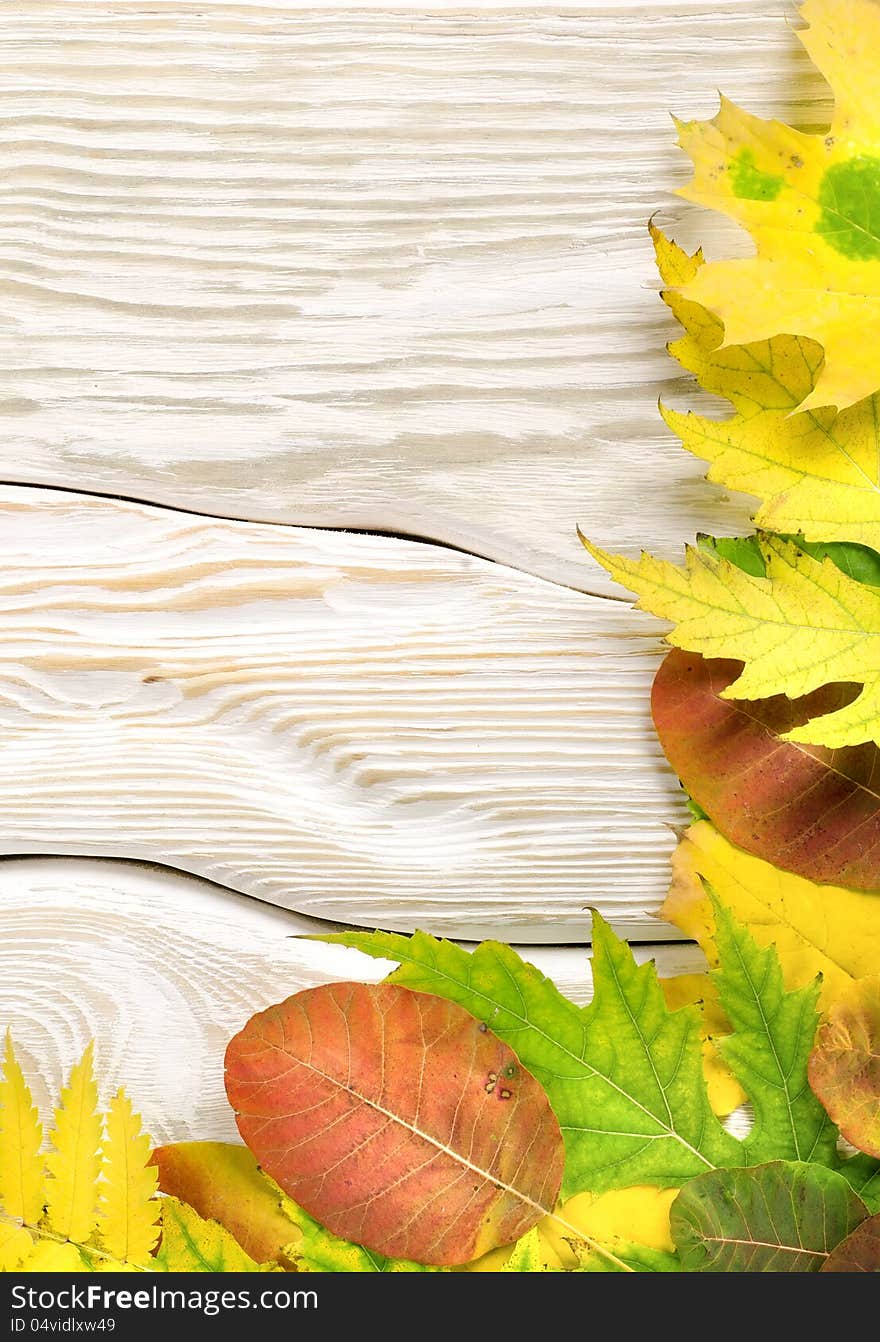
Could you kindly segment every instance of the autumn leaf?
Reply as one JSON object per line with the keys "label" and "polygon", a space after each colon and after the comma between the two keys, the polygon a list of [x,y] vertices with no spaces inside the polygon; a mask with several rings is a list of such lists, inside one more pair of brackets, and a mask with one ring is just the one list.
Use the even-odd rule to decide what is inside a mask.
{"label": "autumn leaf", "polygon": [[202,1218],[219,1222],[230,1232],[245,1252],[257,1262],[278,1261],[284,1265],[288,1262],[287,1248],[300,1238],[300,1231],[281,1208],[281,1191],[263,1176],[251,1152],[246,1146],[214,1141],[190,1141],[161,1146],[153,1154],[160,1190],[191,1206]]}
{"label": "autumn leaf", "polygon": [[742,1144],[746,1164],[780,1158],[803,1162],[837,1163],[837,1133],[808,1086],[808,1063],[819,1017],[816,1008],[819,989],[818,979],[800,989],[786,991],[778,956],[772,947],[760,948],[716,898],[714,902],[715,940],[722,966],[713,976],[723,1010],[733,1026],[733,1032],[718,1041],[718,1047],[746,1091],[754,1111],[754,1124]]}
{"label": "autumn leaf", "polygon": [[674,623],[666,639],[675,646],[713,658],[737,659],[745,664],[740,674],[722,693],[724,699],[755,700],[783,694],[795,699],[835,683],[852,682],[863,688],[851,701],[783,734],[782,740],[842,748],[880,739],[880,593],[844,574],[831,560],[818,561],[794,543],[767,535],[760,539],[767,577],[757,577],[707,549],[687,547],[685,569],[643,554],[639,561],[607,555],[584,538],[584,545],[612,577],[638,594],[638,606]]}
{"label": "autumn leaf", "polygon": [[813,391],[802,400],[803,407],[849,406],[877,390],[880,343],[880,115],[876,91],[880,78],[880,10],[874,0],[807,0],[800,12],[809,25],[799,36],[836,95],[830,133],[805,133],[749,115],[724,100],[714,121],[681,124],[680,141],[694,163],[694,180],[681,192],[686,198],[729,215],[750,232],[756,248],[755,257],[715,262],[702,268],[684,288],[684,295],[719,315],[729,344],[744,345],[789,331],[823,346],[825,360]]}
{"label": "autumn leaf", "polygon": [[[11,1035],[7,1030],[2,1078],[0,1082],[0,1205],[6,1215],[21,1223],[36,1224],[42,1215],[44,1204],[45,1163],[41,1154],[42,1130],[38,1113],[14,1052]],[[20,1248],[29,1246],[21,1236],[13,1233],[16,1227],[0,1227],[0,1268],[13,1266],[7,1259],[14,1257]]]}
{"label": "autumn leaf", "polygon": [[[668,347],[671,354],[708,391],[725,398],[733,407],[733,415],[724,419],[660,407],[665,422],[689,451],[709,464],[708,479],[727,488],[753,495],[760,501],[754,521],[760,529],[806,537],[811,542],[852,543],[880,550],[880,396],[874,395],[837,414],[829,408],[793,413],[813,389],[824,363],[820,345],[790,334],[743,346],[723,344],[723,323],[705,309],[670,287],[662,296],[686,333]],[[651,226],[661,278],[668,285],[687,285],[703,266],[702,253],[690,256]],[[876,556],[862,570],[861,581],[877,581]]]}
{"label": "autumn leaf", "polygon": [[819,1029],[809,1064],[809,1079],[812,1089],[845,1138],[854,1146],[871,1156],[880,1158],[880,977],[872,976],[857,980],[836,1000]]}
{"label": "autumn leaf", "polygon": [[162,1199],[161,1230],[161,1241],[156,1257],[157,1270],[172,1272],[256,1272],[262,1269],[240,1246],[229,1232],[217,1222],[200,1217],[197,1212],[177,1199],[169,1196]]}
{"label": "autumn leaf", "polygon": [[864,1221],[845,1239],[834,1249],[820,1270],[824,1272],[880,1272],[880,1216],[876,1215]]}
{"label": "autumn leaf", "polygon": [[543,1085],[558,1118],[566,1144],[564,1195],[644,1183],[672,1186],[714,1165],[739,1162],[739,1143],[722,1129],[709,1104],[702,1072],[698,1013],[692,1008],[668,1012],[653,964],[637,966],[629,949],[597,914],[593,918],[594,1001],[584,1009],[567,1000],[534,966],[522,961],[509,946],[485,942],[472,953],[419,932],[412,938],[393,933],[344,932],[319,938],[400,963],[389,981],[436,993],[462,1005],[517,1050],[519,1058]]}
{"label": "autumn leaf", "polygon": [[155,1197],[158,1180],[157,1172],[148,1166],[150,1155],[150,1139],[141,1129],[140,1116],[133,1113],[131,1102],[121,1088],[112,1100],[105,1120],[106,1134],[103,1149],[103,1179],[100,1189],[101,1240],[108,1252],[118,1260],[141,1266],[148,1266],[158,1239],[159,1204]]}
{"label": "autumn leaf", "polygon": [[704,881],[761,947],[773,946],[778,955],[786,988],[801,988],[822,974],[819,1008],[827,1008],[855,979],[880,971],[880,897],[836,886],[821,886],[775,867],[733,846],[704,820],[689,828],[673,856],[673,882],[659,916],[699,942],[711,965],[718,963],[712,906]]}
{"label": "autumn leaf", "polygon": [[89,1044],[82,1059],[72,1070],[67,1088],[62,1092],[61,1103],[55,1114],[55,1128],[51,1135],[53,1149],[45,1159],[50,1176],[46,1188],[47,1220],[57,1235],[81,1244],[88,1240],[97,1226],[98,1180],[101,1170],[102,1123],[97,1110],[98,1094],[93,1072],[93,1046]]}
{"label": "autumn leaf", "polygon": [[845,885],[853,889],[876,890],[880,884],[880,751],[873,742],[835,750],[781,740],[785,734],[813,717],[834,711],[851,701],[856,692],[852,686],[827,686],[798,701],[782,695],[759,701],[725,699],[722,694],[741,672],[742,663],[710,659],[675,649],[668,654],[657,673],[652,690],[652,715],[664,752],[686,790],[729,841],[775,865],[817,881]]}
{"label": "autumn leaf", "polygon": [[867,1218],[867,1208],[840,1174],[817,1164],[777,1161],[750,1168],[720,1170],[701,1175],[684,1186],[671,1209],[672,1234],[685,1271],[820,1271],[834,1248]]}
{"label": "autumn leaf", "polygon": [[226,1085],[240,1132],[261,1165],[297,1203],[337,1235],[383,1254],[438,1265],[462,1263],[499,1243],[513,1242],[555,1206],[562,1175],[563,1147],[558,1124],[542,1090],[513,1052],[469,1014],[448,1001],[389,984],[371,985],[349,983],[307,990],[252,1018],[226,1049]]}

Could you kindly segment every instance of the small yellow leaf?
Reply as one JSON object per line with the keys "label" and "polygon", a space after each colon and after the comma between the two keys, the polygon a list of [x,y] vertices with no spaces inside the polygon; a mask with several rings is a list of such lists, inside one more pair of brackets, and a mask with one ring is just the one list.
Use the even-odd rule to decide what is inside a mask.
{"label": "small yellow leaf", "polygon": [[28,1231],[21,1226],[0,1220],[0,1271],[10,1271],[15,1269],[30,1252],[33,1246],[33,1241]]}
{"label": "small yellow leaf", "polygon": [[2,1081],[0,1079],[0,1203],[9,1216],[28,1224],[35,1225],[42,1215],[44,1200],[44,1161],[40,1153],[42,1142],[42,1127],[28,1087],[14,1053],[11,1035],[7,1031]]}
{"label": "small yellow leaf", "polygon": [[659,915],[699,942],[711,965],[718,965],[711,902],[702,881],[708,882],[714,892],[761,947],[774,946],[778,953],[787,989],[806,986],[820,972],[823,977],[819,1004],[825,1009],[856,979],[880,972],[880,896],[817,883],[779,869],[734,847],[705,820],[689,828],[673,858],[673,883]]}
{"label": "small yellow leaf", "polygon": [[111,1102],[106,1119],[106,1137],[103,1150],[104,1162],[100,1192],[101,1238],[106,1250],[119,1260],[142,1266],[151,1263],[151,1253],[158,1240],[159,1203],[155,1196],[158,1184],[158,1170],[147,1165],[151,1155],[151,1144],[148,1136],[142,1132],[140,1116],[133,1113],[131,1103],[121,1088]]}
{"label": "small yellow leaf", "polygon": [[87,1272],[93,1270],[74,1244],[43,1239],[35,1244],[32,1251],[22,1264],[18,1270],[26,1272]]}
{"label": "small yellow leaf", "polygon": [[97,1110],[97,1089],[93,1074],[93,1046],[89,1044],[80,1063],[73,1068],[68,1086],[62,1093],[61,1105],[55,1112],[55,1129],[51,1136],[53,1147],[46,1160],[51,1177],[47,1184],[47,1215],[50,1228],[64,1238],[84,1243],[92,1233],[97,1223],[98,1182],[101,1166],[102,1125]]}
{"label": "small yellow leaf", "polygon": [[726,1116],[747,1100],[746,1094],[723,1060],[712,1041],[713,1037],[730,1034],[731,1028],[718,1002],[717,993],[708,973],[680,975],[659,981],[669,1010],[676,1010],[686,1005],[698,1005],[701,1010],[701,1030],[703,1057],[703,1069],[711,1106],[717,1115]]}

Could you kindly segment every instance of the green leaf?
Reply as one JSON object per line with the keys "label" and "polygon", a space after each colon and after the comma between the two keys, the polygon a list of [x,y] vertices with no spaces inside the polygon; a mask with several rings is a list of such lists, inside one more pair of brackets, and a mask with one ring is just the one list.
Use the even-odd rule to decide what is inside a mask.
{"label": "green leaf", "polygon": [[395,933],[342,932],[322,939],[400,962],[390,981],[454,1000],[484,1022],[515,1050],[524,1066],[544,1085],[566,1142],[566,1170],[562,1196],[646,1183],[670,1187],[717,1165],[742,1163],[741,1144],[725,1132],[709,1106],[703,1077],[698,1013],[690,1007],[672,1013],[667,1009],[653,964],[637,966],[629,949],[598,915],[594,915],[594,1002],[584,1009],[565,999],[548,979],[506,946],[488,941],[471,953],[418,932],[412,939]]}
{"label": "green leaf", "polygon": [[170,1272],[256,1272],[261,1270],[225,1228],[215,1221],[204,1219],[190,1207],[173,1197],[164,1197],[162,1201],[162,1235],[155,1262],[159,1270]]}
{"label": "green leaf", "polygon": [[281,1210],[302,1232],[302,1240],[291,1244],[285,1249],[285,1257],[309,1272],[433,1272],[447,1269],[424,1266],[408,1260],[391,1259],[361,1246],[344,1240],[331,1233],[282,1192],[273,1181],[269,1181],[279,1194]]}
{"label": "green leaf", "polygon": [[671,1231],[685,1271],[820,1271],[832,1251],[868,1216],[868,1209],[841,1175],[818,1164],[778,1161],[750,1168],[714,1171],[696,1178],[684,1186],[671,1207]]}
{"label": "green leaf", "polygon": [[809,1087],[807,1069],[819,1017],[816,1007],[819,990],[819,979],[799,990],[786,991],[776,949],[759,947],[745,928],[738,925],[729,910],[713,897],[717,947],[722,967],[713,974],[722,1008],[735,1029],[733,1034],[714,1041],[748,1095],[754,1109],[754,1126],[742,1145],[746,1162],[756,1164],[776,1158],[837,1165],[836,1129]]}
{"label": "green leaf", "polygon": [[[793,543],[800,550],[817,560],[830,559],[840,571],[855,581],[871,586],[880,587],[880,554],[869,546],[851,542],[809,542],[801,535],[778,533],[781,540]],[[701,533],[697,538],[698,548],[706,552],[727,560],[743,571],[755,577],[766,577],[767,567],[758,536],[716,538]]]}

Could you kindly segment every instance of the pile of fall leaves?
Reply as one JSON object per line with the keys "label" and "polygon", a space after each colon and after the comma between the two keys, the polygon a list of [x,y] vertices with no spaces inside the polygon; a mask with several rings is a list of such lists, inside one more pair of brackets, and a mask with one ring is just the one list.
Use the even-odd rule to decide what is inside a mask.
{"label": "pile of fall leaves", "polygon": [[[585,541],[595,558],[673,630],[653,691],[653,716],[662,745],[688,796],[696,822],[680,841],[663,916],[703,946],[711,972],[662,982],[597,915],[593,926],[594,1000],[582,1009],[505,945],[488,942],[471,952],[423,934],[348,932],[325,938],[399,965],[382,985],[340,983],[306,991],[252,1018],[226,1050],[226,1088],[245,1146],[193,1142],[152,1149],[124,1092],[100,1115],[90,1049],[72,1074],[56,1114],[48,1155],[31,1095],[8,1039],[0,1091],[0,1267],[8,1270],[363,1271],[871,1271],[880,1271],[880,391],[880,3],[876,0],[806,0],[802,41],[837,95],[831,132],[808,135],[723,105],[715,120],[679,128],[696,170],[686,195],[745,224],[757,245],[753,259],[704,264],[652,229],[666,301],[685,332],[670,351],[701,386],[731,403],[727,419],[662,410],[685,447],[710,463],[709,479],[759,498],[754,537],[699,540],[681,568],[645,555],[638,561],[609,556]],[[742,1139],[723,1121],[735,1108],[751,1116]]]}

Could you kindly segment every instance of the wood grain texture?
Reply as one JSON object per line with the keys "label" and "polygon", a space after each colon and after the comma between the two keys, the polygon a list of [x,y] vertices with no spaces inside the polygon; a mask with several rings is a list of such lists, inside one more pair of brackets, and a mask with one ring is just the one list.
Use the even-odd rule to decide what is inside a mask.
{"label": "wood grain texture", "polygon": [[648,718],[649,688],[659,651],[655,623],[621,603],[584,595],[449,550],[392,539],[202,519],[140,505],[6,486],[0,494],[0,853],[97,855],[161,861],[300,912],[367,925],[540,942],[584,941],[587,905],[596,904],[619,928],[655,939],[659,927],[650,916],[666,892],[673,825],[685,818],[676,783],[663,761]]}
{"label": "wood grain texture", "polygon": [[[191,1139],[239,1140],[223,1088],[223,1053],[227,1042],[252,1013],[303,988],[339,979],[378,981],[392,966],[354,951],[297,940],[299,934],[319,931],[321,925],[179,874],[116,862],[42,858],[0,862],[0,1034],[10,1027],[44,1119],[57,1099],[62,1081],[91,1037],[97,1040],[96,1059],[104,1103],[124,1083],[156,1142]],[[544,948],[523,953],[576,1001],[588,1001],[592,985],[585,947]],[[637,959],[656,958],[661,974],[693,972],[705,966],[700,950],[686,943],[636,949]]]}
{"label": "wood grain texture", "polygon": [[696,530],[735,531],[746,522],[746,504],[701,481],[703,465],[683,454],[656,417],[657,394],[685,388],[662,351],[670,319],[649,291],[656,282],[644,223],[659,206],[685,242],[700,234],[716,250],[731,230],[669,197],[687,174],[668,115],[711,115],[718,85],[756,111],[811,126],[827,117],[826,91],[797,44],[786,0],[640,0],[573,8],[304,9],[291,2],[18,0],[0,27],[0,286],[0,417],[6,445],[4,479],[99,490],[228,516],[420,534],[592,591],[611,587],[574,540],[577,521],[602,545],[633,553],[641,543],[669,556]]}

